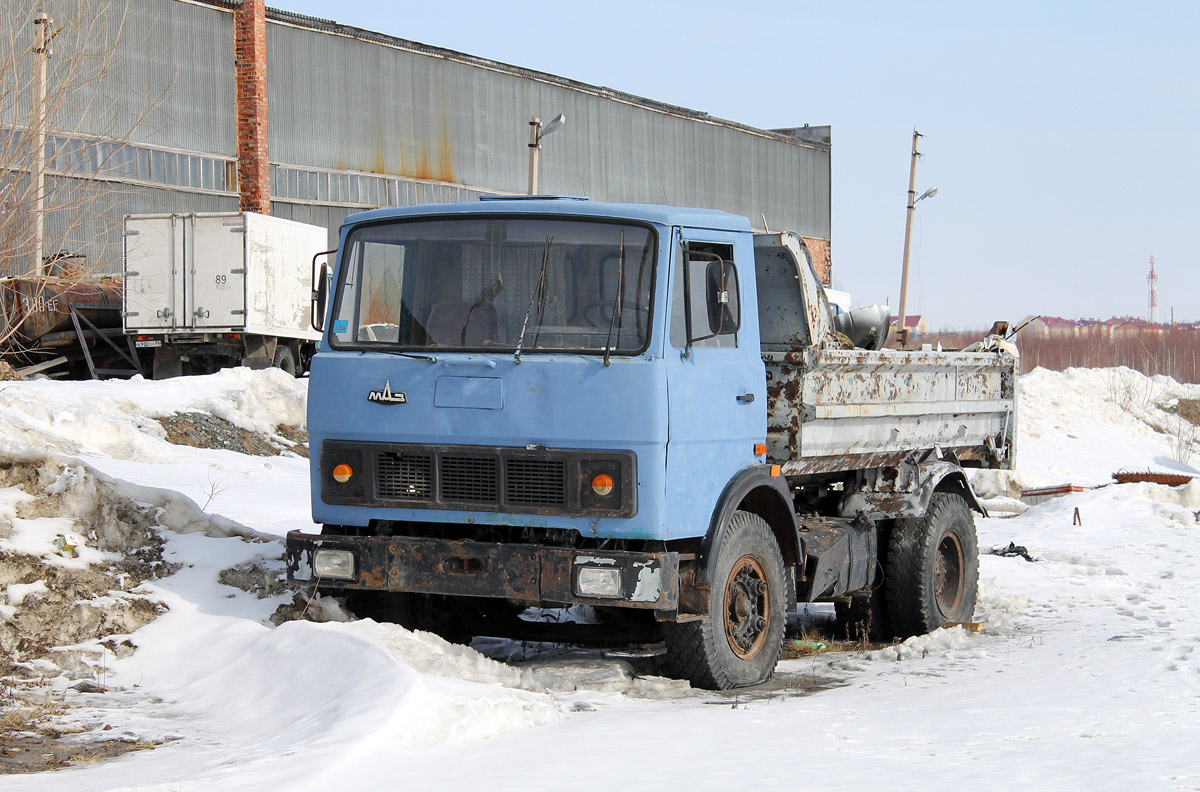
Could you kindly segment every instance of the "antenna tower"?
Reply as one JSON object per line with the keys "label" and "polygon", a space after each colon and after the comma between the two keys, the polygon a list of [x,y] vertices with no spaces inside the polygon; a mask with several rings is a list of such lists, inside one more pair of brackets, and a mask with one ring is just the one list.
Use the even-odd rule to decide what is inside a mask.
{"label": "antenna tower", "polygon": [[1154,268],[1154,257],[1150,256],[1150,269],[1147,277],[1148,289],[1148,294],[1149,322],[1154,325],[1158,325],[1158,310],[1157,283],[1158,277]]}

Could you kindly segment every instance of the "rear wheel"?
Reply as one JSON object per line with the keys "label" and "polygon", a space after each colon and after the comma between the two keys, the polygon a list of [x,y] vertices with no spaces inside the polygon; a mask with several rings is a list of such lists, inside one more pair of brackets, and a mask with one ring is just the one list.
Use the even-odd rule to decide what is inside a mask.
{"label": "rear wheel", "polygon": [[784,589],[785,574],[780,550],[766,522],[759,516],[738,510],[731,518],[720,546],[711,581],[709,617],[699,620],[670,625],[666,632],[667,668],[676,675],[688,679],[698,688],[725,689],[757,684],[770,678],[780,655],[786,618]]}
{"label": "rear wheel", "polygon": [[945,626],[946,622],[968,622],[973,617],[978,587],[978,544],[972,516],[965,500],[955,493],[940,492],[933,495],[926,513],[922,517],[898,520],[892,532],[887,555],[887,573],[885,579],[892,630],[900,638],[923,634]]}

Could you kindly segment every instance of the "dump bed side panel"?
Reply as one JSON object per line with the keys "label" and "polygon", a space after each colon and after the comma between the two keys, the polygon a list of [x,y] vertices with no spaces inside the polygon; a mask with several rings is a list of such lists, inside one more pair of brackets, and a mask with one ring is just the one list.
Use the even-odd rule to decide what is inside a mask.
{"label": "dump bed side panel", "polygon": [[985,467],[1010,467],[1014,450],[1016,358],[1003,352],[874,351],[807,348],[784,353],[764,352],[768,373],[768,456],[789,475],[867,468],[896,463],[913,452],[935,448],[956,453],[961,460],[976,460]]}

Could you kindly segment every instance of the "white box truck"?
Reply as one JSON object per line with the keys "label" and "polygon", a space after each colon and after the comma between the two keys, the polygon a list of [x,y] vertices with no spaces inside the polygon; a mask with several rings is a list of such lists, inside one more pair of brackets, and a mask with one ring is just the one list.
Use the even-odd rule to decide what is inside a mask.
{"label": "white box truck", "polygon": [[128,215],[124,223],[124,267],[123,328],[140,350],[153,349],[153,377],[159,379],[189,373],[207,373],[226,366],[278,367],[296,375],[306,370],[320,335],[310,324],[313,259],[328,247],[326,228],[248,212],[222,214],[209,213]]}

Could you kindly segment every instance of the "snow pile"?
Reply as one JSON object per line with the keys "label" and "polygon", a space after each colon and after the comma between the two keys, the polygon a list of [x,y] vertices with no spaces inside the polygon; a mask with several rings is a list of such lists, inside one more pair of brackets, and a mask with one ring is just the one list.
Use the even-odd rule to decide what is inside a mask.
{"label": "snow pile", "polygon": [[1039,368],[1020,379],[1016,471],[981,471],[971,481],[979,497],[1019,497],[1020,490],[1068,484],[1096,486],[1110,483],[1112,474],[1122,470],[1152,470],[1162,472],[1196,474],[1188,464],[1194,454],[1200,459],[1200,435],[1195,426],[1179,415],[1179,399],[1200,399],[1200,385],[1184,385],[1164,376],[1149,377],[1125,367],[1110,369],[1069,369],[1061,373]]}
{"label": "snow pile", "polygon": [[250,431],[272,433],[277,425],[304,426],[306,389],[303,383],[276,369],[257,371],[239,368],[225,370],[201,379],[208,380],[200,386],[193,377],[162,381],[130,380],[64,382],[45,380],[3,385],[4,433],[0,438],[0,450],[21,452],[31,448],[73,454],[100,455],[128,461],[164,463],[179,461],[184,449],[161,442],[166,435],[152,418],[183,412],[207,412]]}

